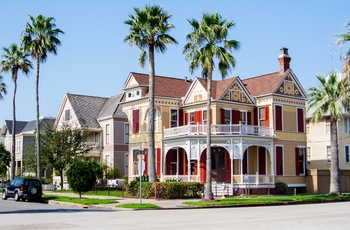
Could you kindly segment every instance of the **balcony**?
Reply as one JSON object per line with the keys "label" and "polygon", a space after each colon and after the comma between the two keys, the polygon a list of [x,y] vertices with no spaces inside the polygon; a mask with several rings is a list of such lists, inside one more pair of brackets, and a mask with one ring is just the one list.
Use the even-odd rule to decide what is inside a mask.
{"label": "balcony", "polygon": [[[261,126],[248,125],[240,124],[218,124],[216,125],[211,125],[211,135],[249,135],[258,136],[273,137],[275,136],[272,128]],[[195,135],[207,135],[207,124],[198,124],[196,125],[190,125],[164,129],[164,138],[174,137],[178,136]]]}

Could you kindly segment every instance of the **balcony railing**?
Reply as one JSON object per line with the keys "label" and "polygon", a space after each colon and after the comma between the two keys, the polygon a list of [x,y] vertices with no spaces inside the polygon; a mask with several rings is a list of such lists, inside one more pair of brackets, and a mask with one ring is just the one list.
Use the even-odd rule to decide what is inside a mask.
{"label": "balcony railing", "polygon": [[[273,137],[274,135],[272,128],[267,127],[250,125],[238,124],[219,124],[215,125],[211,125],[211,134],[214,135],[249,135],[262,136]],[[164,129],[164,137],[171,137],[185,135],[207,135],[207,124],[198,124],[196,125],[190,125]]]}

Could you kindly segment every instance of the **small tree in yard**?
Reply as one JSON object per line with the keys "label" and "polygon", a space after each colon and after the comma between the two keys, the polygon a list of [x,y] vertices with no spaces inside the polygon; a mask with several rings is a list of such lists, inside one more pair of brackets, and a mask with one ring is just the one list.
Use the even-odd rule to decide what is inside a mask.
{"label": "small tree in yard", "polygon": [[0,176],[4,176],[5,175],[7,171],[7,167],[11,166],[10,165],[11,159],[11,153],[5,149],[4,145],[1,142],[0,145]]}
{"label": "small tree in yard", "polygon": [[96,176],[95,172],[90,163],[81,160],[77,160],[71,165],[67,171],[67,178],[69,186],[73,191],[79,194],[79,198],[81,199],[81,195],[86,192],[92,190],[95,184],[96,180]]}

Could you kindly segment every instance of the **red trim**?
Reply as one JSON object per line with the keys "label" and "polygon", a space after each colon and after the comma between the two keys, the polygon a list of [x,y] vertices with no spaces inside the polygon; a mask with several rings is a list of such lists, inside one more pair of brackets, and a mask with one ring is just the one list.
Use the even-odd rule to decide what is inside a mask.
{"label": "red trim", "polygon": [[275,105],[275,114],[276,128],[274,129],[281,131],[282,131],[282,106],[279,105]]}
{"label": "red trim", "polygon": [[269,106],[265,106],[265,126],[269,127],[268,126],[270,125],[269,120]]}
{"label": "red trim", "polygon": [[247,114],[247,124],[250,125],[251,125],[251,120],[252,122],[251,116],[252,116],[251,112],[248,111]]}
{"label": "red trim", "polygon": [[300,108],[297,108],[298,124],[297,123],[298,127],[296,128],[298,128],[298,132],[304,132],[304,110]]}
{"label": "red trim", "polygon": [[132,125],[133,125],[132,128],[132,133],[134,134],[139,133],[139,109],[135,109],[137,110],[133,110]]}
{"label": "red trim", "polygon": [[188,125],[189,118],[189,114],[187,113],[185,113],[185,125]]}
{"label": "red trim", "polygon": [[258,109],[255,107],[253,110],[254,120],[254,124],[252,125],[258,125]]}
{"label": "red trim", "polygon": [[220,119],[220,124],[225,124],[224,117],[224,111],[226,111],[222,108],[220,108],[220,117],[221,121]]}
{"label": "red trim", "polygon": [[276,146],[276,175],[283,175],[283,147],[281,146]]}
{"label": "red trim", "polygon": [[162,149],[158,148],[156,150],[156,174],[159,178],[161,174],[161,150]]}
{"label": "red trim", "polygon": [[206,182],[206,150],[201,154],[200,163],[200,182]]}
{"label": "red trim", "polygon": [[259,175],[266,175],[266,151],[264,147],[260,147],[258,148],[259,156]]}
{"label": "red trim", "polygon": [[232,124],[239,124],[240,118],[240,111],[236,110],[232,110]]}
{"label": "red trim", "polygon": [[178,120],[179,126],[183,126],[184,120],[183,122],[184,114],[182,109],[179,109],[178,112],[178,116],[179,122]]}
{"label": "red trim", "polygon": [[245,150],[243,157],[243,164],[242,162],[243,166],[243,175],[246,174],[247,174],[247,150]]}

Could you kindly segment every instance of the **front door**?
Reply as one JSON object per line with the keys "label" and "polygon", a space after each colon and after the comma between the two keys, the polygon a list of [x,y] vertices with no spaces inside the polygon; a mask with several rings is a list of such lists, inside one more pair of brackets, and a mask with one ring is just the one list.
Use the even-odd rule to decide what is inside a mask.
{"label": "front door", "polygon": [[224,182],[226,181],[225,166],[225,149],[221,147],[212,147],[211,150],[211,155],[212,175],[212,180],[216,182]]}

